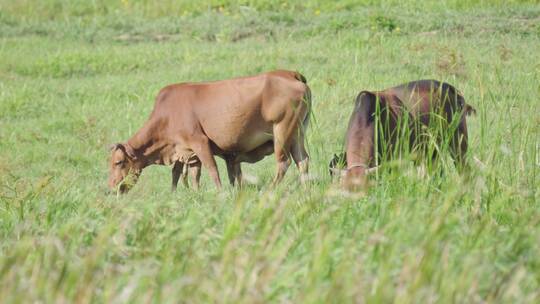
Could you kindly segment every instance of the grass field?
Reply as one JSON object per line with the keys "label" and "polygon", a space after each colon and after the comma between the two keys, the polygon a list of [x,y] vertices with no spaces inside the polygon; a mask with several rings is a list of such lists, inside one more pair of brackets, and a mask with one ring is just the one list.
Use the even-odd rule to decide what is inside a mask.
{"label": "grass field", "polygon": [[[0,303],[52,303],[75,302],[255,303],[264,302],[307,303],[387,302],[539,303],[540,297],[540,5],[535,1],[328,1],[310,0],[294,2],[262,1],[175,1],[134,1],[0,0]],[[146,169],[135,188],[126,196],[105,195],[109,144],[125,140],[141,126],[150,113],[158,89],[173,82],[212,80],[252,74],[277,68],[296,69],[306,76],[313,92],[313,114],[308,135],[312,182],[304,187],[298,181],[298,171],[291,166],[284,182],[274,190],[269,187],[275,164],[273,157],[242,168],[254,184],[239,191],[229,186],[219,193],[204,170],[200,192],[182,188],[170,193],[170,168],[156,166]],[[407,161],[371,179],[371,189],[362,198],[342,192],[326,172],[332,154],[342,149],[344,133],[356,93],[366,89],[376,90],[421,78],[443,79],[456,86],[479,113],[469,119],[471,175],[465,178],[451,170],[421,178]],[[223,161],[219,159],[222,182],[227,182]]]}

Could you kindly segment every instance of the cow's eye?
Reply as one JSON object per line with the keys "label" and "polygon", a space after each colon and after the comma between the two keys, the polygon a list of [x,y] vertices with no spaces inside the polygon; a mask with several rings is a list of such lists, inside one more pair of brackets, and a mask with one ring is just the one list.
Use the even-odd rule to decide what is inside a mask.
{"label": "cow's eye", "polygon": [[121,165],[124,161],[122,160],[115,162],[116,167],[117,166]]}

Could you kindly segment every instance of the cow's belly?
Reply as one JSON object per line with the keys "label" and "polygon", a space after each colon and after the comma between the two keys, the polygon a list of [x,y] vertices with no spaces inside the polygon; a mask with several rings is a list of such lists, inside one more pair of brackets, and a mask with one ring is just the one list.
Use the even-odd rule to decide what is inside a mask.
{"label": "cow's belly", "polygon": [[273,138],[273,126],[272,122],[264,118],[261,110],[262,102],[256,95],[248,97],[237,95],[232,96],[222,97],[220,101],[213,101],[200,109],[197,114],[199,121],[206,135],[218,148],[225,152],[247,152],[252,150],[265,143]]}
{"label": "cow's belly", "polygon": [[209,110],[204,117],[200,117],[200,122],[204,132],[209,139],[221,150],[225,152],[247,152],[252,150],[265,143],[273,138],[273,126],[272,122],[265,120],[257,106],[249,106],[234,104],[224,108],[214,107]]}
{"label": "cow's belly", "polygon": [[239,124],[231,128],[225,128],[220,131],[219,130],[207,131],[207,135],[219,149],[225,152],[238,152],[242,153],[251,151],[273,139],[272,123],[260,123],[258,124]]}

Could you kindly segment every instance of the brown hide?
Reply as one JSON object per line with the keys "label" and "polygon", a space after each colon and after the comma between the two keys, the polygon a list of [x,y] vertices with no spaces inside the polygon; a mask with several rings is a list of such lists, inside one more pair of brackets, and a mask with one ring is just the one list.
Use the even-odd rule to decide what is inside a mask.
{"label": "brown hide", "polygon": [[[465,104],[464,99],[453,86],[433,80],[419,80],[377,92],[362,91],[357,97],[346,135],[346,151],[344,156],[335,156],[331,162],[334,166],[341,160],[347,167],[344,183],[349,189],[362,188],[366,187],[366,174],[369,169],[374,167],[376,158],[379,163],[395,155],[399,144],[408,146],[409,151],[425,152],[427,143],[422,135],[421,129],[436,124],[442,125],[447,132],[457,118],[457,126],[451,136],[450,151],[454,160],[461,165],[464,161],[468,138],[466,122],[466,115],[476,111],[469,105]],[[407,128],[405,143],[398,141],[402,128]],[[443,141],[442,135],[436,140]]]}
{"label": "brown hide", "polygon": [[[185,179],[187,171],[191,171],[195,181],[199,180],[201,164],[207,169],[216,185],[221,188],[221,184],[214,156],[218,155],[226,160],[232,184],[241,177],[240,162],[255,162],[274,152],[278,164],[274,183],[280,182],[287,169],[290,155],[299,168],[304,179],[307,173],[308,156],[303,145],[304,135],[311,104],[311,94],[305,79],[301,74],[291,71],[279,70],[253,76],[210,82],[173,84],[165,87],[158,94],[153,111],[144,126],[126,142],[121,145],[123,149],[114,149],[111,157],[109,187],[114,188],[131,172],[138,174],[146,167],[153,164],[169,165],[173,163],[173,189],[181,173]],[[131,157],[120,151],[133,151]]]}

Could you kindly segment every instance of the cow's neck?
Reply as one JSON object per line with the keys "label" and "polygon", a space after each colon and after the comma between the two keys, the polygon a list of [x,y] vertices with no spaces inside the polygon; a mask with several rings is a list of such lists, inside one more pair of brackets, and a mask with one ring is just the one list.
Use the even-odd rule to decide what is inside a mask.
{"label": "cow's neck", "polygon": [[169,164],[173,158],[174,148],[169,142],[159,136],[158,132],[163,132],[164,122],[161,120],[149,120],[136,134],[129,139],[127,143],[133,150],[135,154],[135,163],[141,169],[153,164]]}

